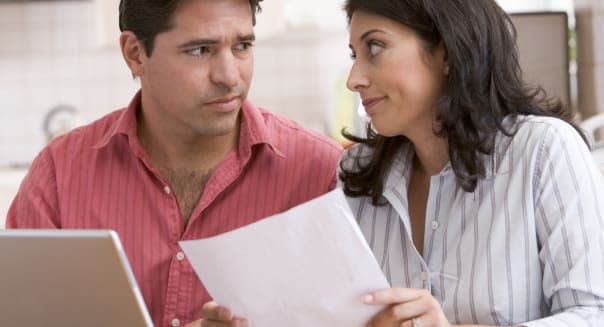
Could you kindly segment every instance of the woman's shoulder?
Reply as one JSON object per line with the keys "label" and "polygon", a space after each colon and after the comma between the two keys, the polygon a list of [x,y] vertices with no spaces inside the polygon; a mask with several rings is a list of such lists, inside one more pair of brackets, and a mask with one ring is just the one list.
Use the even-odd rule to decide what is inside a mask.
{"label": "woman's shoulder", "polygon": [[528,143],[541,143],[544,141],[554,142],[561,139],[582,141],[581,135],[579,133],[572,125],[560,118],[543,116],[529,115],[522,115],[517,117],[515,124],[516,133],[514,137],[523,139]]}
{"label": "woman's shoulder", "polygon": [[521,160],[527,155],[539,162],[546,156],[560,157],[556,154],[564,153],[565,148],[574,148],[574,150],[583,152],[588,151],[581,136],[573,126],[567,122],[561,119],[553,117],[530,115],[519,115],[513,118],[511,117],[505,119],[502,126],[513,135],[510,137],[501,132],[498,134],[494,151],[496,170],[499,170],[499,165],[503,164],[504,158],[509,157]]}
{"label": "woman's shoulder", "polygon": [[561,132],[574,131],[574,128],[567,122],[562,119],[554,117],[545,116],[529,115],[519,115],[516,120],[516,125],[519,131],[535,131],[539,132],[543,131],[552,130]]}
{"label": "woman's shoulder", "polygon": [[519,116],[516,122],[516,132],[513,138],[513,143],[520,146],[511,147],[520,153],[533,153],[537,161],[542,163],[547,162],[571,161],[584,160],[588,160],[591,156],[588,145],[580,133],[574,126],[562,119],[551,117],[529,115],[527,116]]}

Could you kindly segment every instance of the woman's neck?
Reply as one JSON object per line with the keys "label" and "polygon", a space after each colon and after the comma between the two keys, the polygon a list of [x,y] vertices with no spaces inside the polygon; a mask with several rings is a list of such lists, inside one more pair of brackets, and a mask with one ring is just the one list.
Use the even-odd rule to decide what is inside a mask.
{"label": "woman's neck", "polygon": [[411,140],[415,148],[415,154],[414,165],[423,171],[429,176],[433,176],[439,174],[444,168],[450,160],[449,156],[447,139],[439,137],[431,133],[430,134],[422,138]]}

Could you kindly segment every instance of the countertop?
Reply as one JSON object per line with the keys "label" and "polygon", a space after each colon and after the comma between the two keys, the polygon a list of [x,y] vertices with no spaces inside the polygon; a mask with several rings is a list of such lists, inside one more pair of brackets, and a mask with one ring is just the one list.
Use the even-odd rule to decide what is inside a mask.
{"label": "countertop", "polygon": [[22,168],[16,169],[0,168],[0,229],[3,229],[5,225],[5,221],[8,209],[13,199],[17,192],[21,182],[28,170]]}

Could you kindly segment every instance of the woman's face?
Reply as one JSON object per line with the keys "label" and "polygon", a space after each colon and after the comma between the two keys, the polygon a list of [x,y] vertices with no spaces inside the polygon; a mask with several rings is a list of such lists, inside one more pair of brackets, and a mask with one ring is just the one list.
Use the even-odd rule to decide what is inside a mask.
{"label": "woman's face", "polygon": [[404,25],[384,17],[358,11],[353,14],[350,25],[350,45],[354,62],[347,83],[348,88],[359,93],[366,111],[372,122],[373,127],[382,135],[387,136],[404,135],[413,141],[423,134],[432,133],[435,116],[435,104],[442,94],[448,72],[446,67],[444,46],[440,45],[431,53],[426,50],[422,42],[413,30]]}

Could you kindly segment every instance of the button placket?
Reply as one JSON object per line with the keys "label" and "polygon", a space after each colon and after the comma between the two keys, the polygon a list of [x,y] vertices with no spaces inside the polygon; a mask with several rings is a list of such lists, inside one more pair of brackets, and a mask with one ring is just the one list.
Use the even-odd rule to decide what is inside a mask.
{"label": "button placket", "polygon": [[427,272],[423,271],[422,271],[420,275],[421,280],[425,282],[428,280],[429,276]]}
{"label": "button placket", "polygon": [[429,290],[430,290],[431,286],[430,278],[430,274],[426,271],[424,271],[422,270],[420,274],[420,279],[421,279],[423,284],[422,288]]}
{"label": "button placket", "polygon": [[438,221],[434,220],[431,225],[432,229],[432,230],[436,230],[440,227],[440,223]]}

